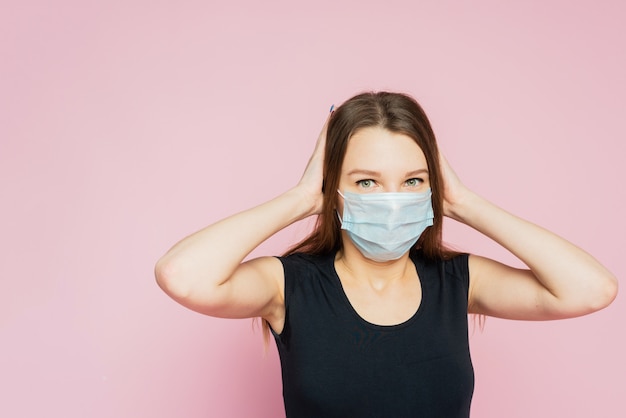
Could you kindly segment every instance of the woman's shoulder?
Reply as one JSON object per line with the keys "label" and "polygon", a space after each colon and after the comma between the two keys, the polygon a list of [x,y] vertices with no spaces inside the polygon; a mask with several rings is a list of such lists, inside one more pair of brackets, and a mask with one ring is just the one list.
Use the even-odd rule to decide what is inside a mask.
{"label": "woman's shoulder", "polygon": [[437,270],[447,277],[452,277],[460,280],[465,283],[469,283],[469,266],[468,262],[470,253],[454,251],[447,251],[437,257],[426,257],[422,251],[417,251],[412,254],[412,258],[416,265],[435,270]]}
{"label": "woman's shoulder", "polygon": [[334,254],[315,254],[299,252],[292,253],[277,257],[283,265],[286,275],[288,272],[297,273],[299,277],[308,273],[321,270],[325,271],[332,267],[331,261],[334,260]]}
{"label": "woman's shoulder", "polygon": [[277,257],[281,262],[302,263],[317,264],[328,258],[328,255],[324,255],[314,254],[303,252],[294,252],[292,253],[285,254]]}
{"label": "woman's shoulder", "polygon": [[410,255],[413,260],[421,262],[425,264],[437,264],[448,265],[465,264],[470,254],[465,252],[450,250],[445,250],[440,252],[440,254],[432,256],[426,255],[423,250],[419,249],[411,252]]}

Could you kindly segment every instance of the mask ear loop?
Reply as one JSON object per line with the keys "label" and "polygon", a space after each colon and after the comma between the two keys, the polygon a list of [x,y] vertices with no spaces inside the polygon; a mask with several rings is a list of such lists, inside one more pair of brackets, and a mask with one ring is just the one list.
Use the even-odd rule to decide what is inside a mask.
{"label": "mask ear loop", "polygon": [[[338,208],[336,208],[335,211],[339,220],[341,226],[343,226],[343,222],[342,217],[339,213]],[[344,199],[344,211],[345,209],[345,197],[338,188],[337,190],[338,194]]]}
{"label": "mask ear loop", "polygon": [[337,217],[339,221],[341,226],[343,226],[343,223],[342,218],[337,209],[335,211],[337,215]]}

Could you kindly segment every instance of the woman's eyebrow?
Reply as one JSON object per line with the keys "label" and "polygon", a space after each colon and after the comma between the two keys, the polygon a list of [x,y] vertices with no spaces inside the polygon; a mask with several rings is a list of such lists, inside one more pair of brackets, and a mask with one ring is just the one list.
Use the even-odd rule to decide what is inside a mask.
{"label": "woman's eyebrow", "polygon": [[376,176],[381,176],[380,172],[370,170],[362,169],[353,169],[346,174],[350,176],[357,174],[361,175]]}
{"label": "woman's eyebrow", "polygon": [[428,174],[428,170],[426,169],[419,169],[417,170],[411,171],[406,173],[406,177],[413,176],[421,174]]}

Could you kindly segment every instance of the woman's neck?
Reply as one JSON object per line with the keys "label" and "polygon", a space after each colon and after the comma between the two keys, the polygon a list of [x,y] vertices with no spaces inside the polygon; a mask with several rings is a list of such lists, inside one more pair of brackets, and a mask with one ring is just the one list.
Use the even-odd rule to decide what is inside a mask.
{"label": "woman's neck", "polygon": [[344,242],[344,247],[335,255],[335,267],[343,283],[350,285],[367,286],[378,292],[384,292],[387,287],[402,281],[415,275],[415,268],[407,253],[399,259],[385,262],[377,262],[363,256],[357,248],[349,242]]}

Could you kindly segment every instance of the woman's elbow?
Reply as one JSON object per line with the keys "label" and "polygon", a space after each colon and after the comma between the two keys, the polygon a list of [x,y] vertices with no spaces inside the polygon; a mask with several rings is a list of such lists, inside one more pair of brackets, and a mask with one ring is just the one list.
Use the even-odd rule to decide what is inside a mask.
{"label": "woman's elbow", "polygon": [[156,282],[163,291],[170,296],[176,299],[184,298],[188,293],[188,286],[186,286],[184,280],[181,280],[180,275],[180,267],[170,259],[165,257],[163,257],[157,261],[154,269]]}
{"label": "woman's elbow", "polygon": [[618,280],[612,275],[607,275],[597,281],[597,288],[593,291],[589,291],[589,305],[588,307],[590,312],[594,312],[608,307],[616,298],[618,291]]}
{"label": "woman's elbow", "polygon": [[607,284],[605,287],[605,304],[603,307],[610,305],[614,301],[617,296],[618,292],[618,281],[616,277],[611,275],[607,280]]}

